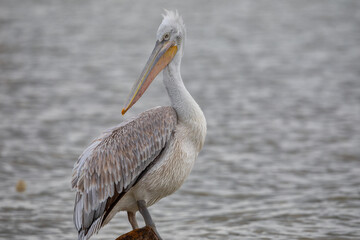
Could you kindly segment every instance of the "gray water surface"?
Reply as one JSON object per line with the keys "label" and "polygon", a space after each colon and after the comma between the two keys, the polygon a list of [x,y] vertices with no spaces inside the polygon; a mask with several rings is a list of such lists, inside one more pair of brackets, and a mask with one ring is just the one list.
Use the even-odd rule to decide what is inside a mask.
{"label": "gray water surface", "polygon": [[[300,1],[253,1],[154,1],[38,0],[19,1],[13,0],[0,0],[0,239],[77,239],[72,220],[74,193],[70,189],[71,172],[74,162],[91,140],[103,131],[123,121],[121,110],[133,82],[139,75],[155,43],[155,36],[164,8],[177,9],[183,16],[188,32],[182,68],[182,74],[185,84],[205,113],[208,123],[208,133],[205,145],[188,180],[177,193],[160,201],[150,209],[159,230],[165,240],[209,239],[360,239],[360,1]],[[127,114],[127,119],[153,106],[170,104],[160,76],[136,105]],[[93,239],[113,239],[130,230],[125,213],[120,213]],[[25,193],[15,192],[15,184],[22,178],[28,184]]]}

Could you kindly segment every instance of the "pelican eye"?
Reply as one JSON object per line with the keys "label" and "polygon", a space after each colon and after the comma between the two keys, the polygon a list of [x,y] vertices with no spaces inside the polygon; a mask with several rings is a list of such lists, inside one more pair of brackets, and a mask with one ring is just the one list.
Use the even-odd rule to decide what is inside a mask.
{"label": "pelican eye", "polygon": [[168,33],[164,34],[163,39],[163,40],[168,41],[170,39],[170,35],[171,34]]}

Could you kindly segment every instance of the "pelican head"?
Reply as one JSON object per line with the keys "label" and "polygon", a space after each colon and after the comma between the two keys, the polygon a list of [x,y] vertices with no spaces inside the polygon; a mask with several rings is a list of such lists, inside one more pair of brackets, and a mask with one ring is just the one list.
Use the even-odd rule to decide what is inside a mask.
{"label": "pelican head", "polygon": [[178,52],[173,60],[174,61],[178,59],[181,61],[181,58],[183,54],[184,45],[186,33],[185,25],[182,18],[178,13],[176,10],[175,12],[171,11],[165,10],[166,14],[162,15],[163,16],[163,20],[158,29],[157,34],[157,41],[161,41],[165,38],[169,38],[169,40],[174,42],[178,49]]}
{"label": "pelican head", "polygon": [[176,12],[165,10],[165,14],[163,15],[163,19],[158,29],[156,37],[156,43],[154,48],[140,76],[133,86],[128,98],[125,106],[122,110],[123,115],[132,107],[143,94],[151,83],[160,72],[172,62],[179,67],[183,53],[186,32],[182,17]]}

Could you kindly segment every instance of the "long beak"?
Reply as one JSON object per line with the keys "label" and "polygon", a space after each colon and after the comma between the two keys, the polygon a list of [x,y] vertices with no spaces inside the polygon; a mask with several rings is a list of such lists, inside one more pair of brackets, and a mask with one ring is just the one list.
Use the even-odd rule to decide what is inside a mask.
{"label": "long beak", "polygon": [[170,41],[165,42],[161,42],[157,41],[155,46],[150,57],[145,66],[138,80],[135,82],[129,95],[125,106],[122,110],[122,115],[124,115],[137,101],[143,94],[151,83],[160,72],[168,65],[175,55],[177,51],[177,47],[174,42]]}

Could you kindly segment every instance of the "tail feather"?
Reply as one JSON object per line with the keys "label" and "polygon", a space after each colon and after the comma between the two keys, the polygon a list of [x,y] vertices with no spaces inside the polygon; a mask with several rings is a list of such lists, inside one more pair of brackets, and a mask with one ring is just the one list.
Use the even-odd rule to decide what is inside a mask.
{"label": "tail feather", "polygon": [[87,230],[85,229],[81,229],[78,234],[78,240],[88,240],[92,235],[97,234],[100,229],[102,225],[101,223],[102,223],[103,216],[102,216],[92,223],[91,227]]}
{"label": "tail feather", "polygon": [[107,202],[104,202],[100,205],[98,209],[92,210],[90,212],[86,212],[84,209],[83,196],[79,191],[76,195],[75,201],[74,214],[74,220],[75,226],[78,231],[78,240],[87,240],[94,234],[98,233],[98,232],[102,226],[104,215],[104,210],[106,203]]}

